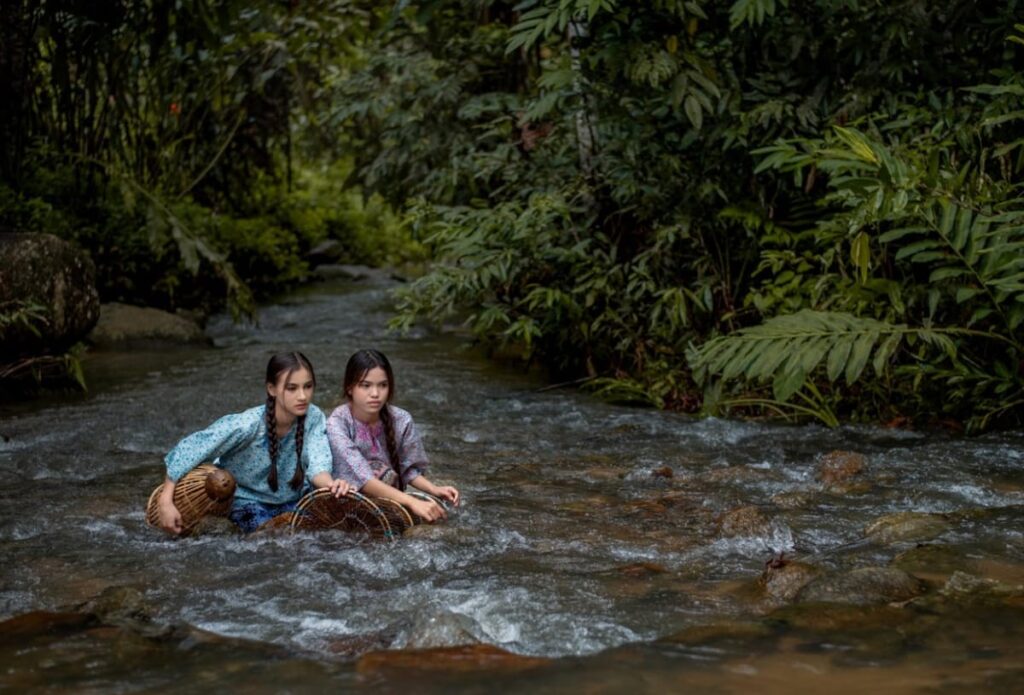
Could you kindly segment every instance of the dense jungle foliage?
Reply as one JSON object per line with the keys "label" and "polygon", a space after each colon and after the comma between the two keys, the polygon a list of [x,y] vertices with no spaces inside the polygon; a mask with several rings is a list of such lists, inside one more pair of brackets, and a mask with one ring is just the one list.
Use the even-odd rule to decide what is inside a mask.
{"label": "dense jungle foliage", "polygon": [[434,270],[401,293],[400,327],[420,318],[462,318],[477,336],[551,365],[566,378],[589,374],[591,386],[611,397],[710,413],[736,410],[807,415],[833,425],[841,418],[944,421],[974,428],[1019,422],[1023,410],[1024,204],[1020,182],[1024,136],[1024,65],[1020,3],[845,0],[738,0],[728,3],[694,1],[525,0],[519,3],[430,2],[398,6],[344,90],[351,96],[341,113],[349,132],[359,136],[358,181],[410,210],[412,223],[438,256]]}
{"label": "dense jungle foliage", "polygon": [[846,418],[975,428],[1018,425],[1024,412],[1024,190],[1024,7],[1020,2],[897,0],[651,0],[525,0],[515,3],[468,0],[215,3],[199,1],[5,3],[1,70],[10,108],[2,118],[1,225],[53,230],[88,247],[105,273],[103,294],[168,306],[200,304],[225,287],[240,310],[251,305],[250,287],[265,293],[305,276],[304,252],[323,238],[341,239],[357,261],[395,262],[421,251],[409,233],[435,257],[431,271],[399,292],[398,328],[418,320],[461,321],[482,342],[551,367],[556,379],[580,379],[606,397],[706,413],[775,413],[813,417],[831,425]]}
{"label": "dense jungle foliage", "polygon": [[128,0],[95,3],[80,0],[14,1],[0,5],[0,185],[0,227],[13,231],[46,231],[76,242],[89,251],[97,265],[101,298],[168,308],[217,309],[226,302],[236,314],[251,314],[256,298],[285,288],[307,277],[306,252],[327,238],[341,241],[348,262],[397,263],[422,253],[400,228],[400,221],[379,197],[367,198],[345,184],[351,165],[341,145],[342,134],[324,128],[321,119],[332,110],[332,83],[343,73],[353,42],[348,28],[363,26],[367,10],[336,0],[304,8],[297,3]]}

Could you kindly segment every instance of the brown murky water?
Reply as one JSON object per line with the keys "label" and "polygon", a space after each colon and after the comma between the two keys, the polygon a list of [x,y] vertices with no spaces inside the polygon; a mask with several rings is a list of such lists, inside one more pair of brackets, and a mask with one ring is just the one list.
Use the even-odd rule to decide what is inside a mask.
{"label": "brown murky water", "polygon": [[[458,350],[453,338],[420,333],[399,337],[385,333],[387,282],[312,287],[263,310],[259,328],[213,322],[215,349],[97,355],[88,364],[95,388],[88,398],[0,410],[0,620],[0,687],[113,692],[194,690],[197,685],[273,692],[330,687],[381,692],[411,691],[789,692],[794,688],[843,692],[1024,691],[1024,436],[1014,432],[969,439],[856,427],[836,430],[708,420],[613,406],[570,391],[538,391],[539,380]],[[321,387],[316,401],[326,410],[335,404],[345,358],[366,345],[383,349],[395,364],[399,404],[413,412],[435,465],[433,477],[460,485],[466,504],[451,521],[388,545],[340,535],[246,538],[213,535],[177,542],[145,527],[141,505],[162,474],[161,457],[179,438],[221,415],[260,403],[262,371],[269,353],[299,347],[313,360]],[[865,458],[824,474],[832,450],[857,451]],[[781,554],[784,561],[760,582],[766,563]]]}

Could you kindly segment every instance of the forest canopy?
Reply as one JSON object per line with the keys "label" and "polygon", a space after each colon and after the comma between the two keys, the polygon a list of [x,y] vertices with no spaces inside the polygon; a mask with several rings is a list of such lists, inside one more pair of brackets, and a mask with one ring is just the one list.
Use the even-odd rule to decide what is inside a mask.
{"label": "forest canopy", "polygon": [[303,279],[305,251],[328,237],[342,241],[355,261],[390,264],[430,254],[428,272],[397,292],[396,328],[421,320],[462,320],[478,341],[550,367],[555,379],[581,379],[605,397],[705,413],[782,413],[834,423],[847,419],[962,423],[972,429],[1019,424],[1024,410],[1024,195],[1024,30],[1020,2],[836,0],[621,1],[609,0],[370,2],[151,2],[7,2],[2,11],[3,156],[0,225],[57,232],[89,248],[101,269],[104,293],[167,306],[209,303],[221,296],[243,313],[258,295]]}

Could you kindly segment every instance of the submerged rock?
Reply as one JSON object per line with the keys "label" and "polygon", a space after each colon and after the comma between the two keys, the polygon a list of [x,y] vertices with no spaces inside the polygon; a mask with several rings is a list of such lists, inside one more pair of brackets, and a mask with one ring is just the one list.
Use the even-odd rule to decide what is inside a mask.
{"label": "submerged rock", "polygon": [[843,573],[827,575],[816,579],[799,591],[796,598],[800,603],[815,602],[822,602],[864,605],[906,601],[923,593],[925,589],[923,582],[908,573],[893,567],[865,567]]}
{"label": "submerged rock", "polygon": [[102,305],[98,322],[87,338],[96,347],[108,348],[142,347],[153,344],[208,344],[209,340],[197,323],[181,316],[153,308],[146,308],[117,303],[111,303]]}
{"label": "submerged rock", "polygon": [[923,544],[909,549],[899,554],[891,561],[890,565],[907,572],[923,576],[948,576],[959,570],[970,569],[974,563],[960,550],[951,546]]}
{"label": "submerged rock", "polygon": [[811,506],[814,501],[814,494],[809,491],[795,490],[774,494],[770,501],[778,507],[782,509],[803,509]]}
{"label": "submerged rock", "polygon": [[479,629],[478,624],[470,617],[460,614],[445,611],[441,613],[421,616],[417,618],[407,631],[404,640],[400,640],[406,649],[426,649],[480,644],[480,641],[473,632]]}
{"label": "submerged rock", "polygon": [[33,302],[45,307],[46,324],[36,324],[33,330],[15,324],[5,328],[0,350],[0,358],[50,353],[59,354],[81,339],[95,324],[100,312],[99,298],[95,285],[95,268],[89,256],[70,243],[50,234],[0,234],[0,306],[13,302]]}
{"label": "submerged rock", "polygon": [[949,524],[942,515],[918,512],[901,512],[880,517],[864,528],[864,536],[877,543],[886,544],[907,541],[925,541],[933,539],[946,532],[950,528]]}
{"label": "submerged rock", "polygon": [[848,451],[834,450],[821,457],[817,477],[822,484],[830,488],[837,488],[850,484],[853,479],[863,475],[867,467],[867,459],[863,454]]}
{"label": "submerged rock", "polygon": [[397,669],[443,673],[481,671],[491,672],[495,671],[512,672],[536,668],[548,664],[550,659],[539,657],[521,656],[488,644],[471,645],[430,649],[396,650],[371,652],[361,657],[356,664],[357,672],[364,675]]}
{"label": "submerged rock", "polygon": [[769,623],[781,624],[791,628],[822,633],[849,632],[866,632],[889,629],[911,622],[914,617],[912,612],[905,609],[886,605],[878,606],[864,606],[834,603],[828,604],[814,603],[788,605],[773,612],[765,617]]}
{"label": "submerged rock", "polygon": [[779,603],[786,603],[792,601],[806,584],[821,575],[821,570],[813,565],[794,561],[790,561],[779,567],[769,566],[761,576],[759,584],[763,589],[765,597],[771,601]]}
{"label": "submerged rock", "polygon": [[706,625],[698,625],[661,638],[657,641],[693,646],[726,641],[747,641],[762,638],[771,637],[775,631],[768,625],[763,623],[731,622],[723,622]]}
{"label": "submerged rock", "polygon": [[744,506],[729,511],[722,514],[717,521],[718,532],[724,537],[747,536],[765,536],[771,533],[770,521],[756,506]]}

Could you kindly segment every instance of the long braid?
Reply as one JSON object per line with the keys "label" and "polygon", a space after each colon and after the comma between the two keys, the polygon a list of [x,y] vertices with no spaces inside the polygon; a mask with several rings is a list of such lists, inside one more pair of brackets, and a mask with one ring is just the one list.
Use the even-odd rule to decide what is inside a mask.
{"label": "long braid", "polygon": [[380,418],[384,431],[389,458],[392,467],[396,475],[396,486],[400,491],[404,491],[406,487],[402,475],[393,420],[389,405],[385,404],[380,411]]}
{"label": "long braid", "polygon": [[296,464],[295,471],[291,480],[290,485],[293,490],[299,490],[303,482],[304,476],[304,469],[302,463],[302,456],[304,436],[304,428],[306,416],[302,415],[297,418],[295,439],[296,445]]}
{"label": "long braid", "polygon": [[266,405],[266,409],[265,418],[269,452],[271,463],[270,469],[267,480],[271,490],[275,492],[278,490],[278,481],[277,462],[279,447],[279,442],[276,431],[276,400],[274,396],[268,394]]}

